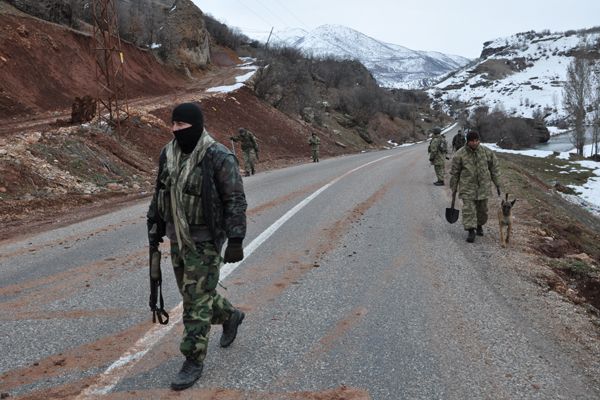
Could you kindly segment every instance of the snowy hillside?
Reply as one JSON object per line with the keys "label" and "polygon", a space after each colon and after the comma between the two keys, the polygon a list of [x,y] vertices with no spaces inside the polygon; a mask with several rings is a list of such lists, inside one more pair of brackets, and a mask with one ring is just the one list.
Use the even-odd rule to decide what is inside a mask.
{"label": "snowy hillside", "polygon": [[295,29],[275,32],[271,40],[274,44],[283,44],[301,49],[304,53],[316,56],[332,56],[343,59],[357,59],[368,68],[381,86],[393,88],[418,88],[427,86],[442,76],[465,65],[469,60],[463,57],[435,52],[415,51],[399,45],[381,42],[350,28],[336,25],[323,25],[309,32],[299,29]]}
{"label": "snowy hillside", "polygon": [[589,47],[583,52],[591,59],[595,60],[596,66],[600,66],[600,28],[580,32],[554,33],[546,32],[540,33],[526,32],[484,43],[482,54],[478,61],[461,69],[437,84],[428,92],[438,101],[444,101],[446,109],[453,102],[465,102],[470,109],[483,105],[502,108],[509,114],[515,116],[531,117],[536,109],[548,115],[546,122],[550,124],[555,123],[565,117],[562,99],[563,93],[563,83],[566,78],[567,67],[571,62],[575,53],[584,47],[584,42]]}

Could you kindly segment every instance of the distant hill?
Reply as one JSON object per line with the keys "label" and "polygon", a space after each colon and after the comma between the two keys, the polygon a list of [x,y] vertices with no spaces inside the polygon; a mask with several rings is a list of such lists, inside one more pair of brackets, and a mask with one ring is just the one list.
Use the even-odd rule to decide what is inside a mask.
{"label": "distant hill", "polygon": [[567,67],[577,53],[587,58],[600,68],[600,27],[585,30],[556,33],[530,31],[486,42],[479,59],[446,77],[429,90],[430,95],[447,109],[462,102],[466,108],[471,110],[479,106],[498,107],[503,108],[510,116],[531,117],[537,109],[547,115],[546,120],[547,124],[555,124],[565,118],[565,112],[563,106],[563,84],[566,78]]}
{"label": "distant hill", "polygon": [[275,32],[271,40],[275,44],[283,44],[297,48],[308,54],[316,56],[331,56],[342,59],[356,59],[366,66],[381,86],[392,88],[420,88],[427,87],[440,77],[467,64],[470,60],[461,56],[449,55],[437,52],[417,51],[398,45],[379,41],[348,27],[336,25],[323,25],[309,32],[301,29],[284,30]]}

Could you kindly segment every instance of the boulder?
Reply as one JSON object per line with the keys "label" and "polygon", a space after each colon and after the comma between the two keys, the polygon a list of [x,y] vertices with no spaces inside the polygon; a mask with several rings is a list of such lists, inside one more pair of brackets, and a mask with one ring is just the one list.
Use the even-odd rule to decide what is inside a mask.
{"label": "boulder", "polygon": [[313,122],[315,118],[315,112],[313,108],[311,107],[304,107],[301,112],[301,116],[304,121],[308,123],[313,123]]}
{"label": "boulder", "polygon": [[366,143],[371,144],[373,143],[373,140],[370,135],[367,129],[360,127],[356,129],[359,135]]}
{"label": "boulder", "polygon": [[96,113],[96,106],[97,104],[95,99],[88,95],[81,97],[76,97],[72,105],[71,123],[83,123],[91,121],[94,117]]}
{"label": "boulder", "polygon": [[41,19],[60,24],[70,26],[72,22],[73,14],[72,8],[70,2],[66,0],[6,0],[16,8],[28,14],[32,15]]}
{"label": "boulder", "polygon": [[195,6],[190,0],[177,0],[172,7],[164,10],[164,25],[160,32],[158,41],[161,45],[158,51],[162,59],[175,66],[184,69],[186,68],[192,71],[196,70],[200,67],[206,66],[210,61],[210,36],[206,28],[202,11]]}

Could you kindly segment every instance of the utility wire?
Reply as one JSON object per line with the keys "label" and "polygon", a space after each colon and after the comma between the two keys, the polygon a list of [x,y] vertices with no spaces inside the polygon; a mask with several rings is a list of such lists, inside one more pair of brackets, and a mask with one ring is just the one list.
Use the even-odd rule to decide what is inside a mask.
{"label": "utility wire", "polygon": [[284,9],[295,19],[299,22],[302,27],[309,31],[310,30],[311,30],[308,25],[303,22],[300,18],[299,19],[293,11],[287,7],[283,1],[276,2],[276,4],[277,4]]}
{"label": "utility wire", "polygon": [[249,11],[260,19],[268,25],[271,26],[273,26],[273,24],[265,19],[263,16],[258,13],[253,9],[249,7],[240,0],[238,0],[236,1]]}
{"label": "utility wire", "polygon": [[[261,0],[256,0],[256,4],[257,3],[264,9],[273,17],[275,21],[280,21],[289,26],[288,22],[280,15],[272,10],[271,8],[266,6]],[[272,27],[276,24],[271,24]]]}

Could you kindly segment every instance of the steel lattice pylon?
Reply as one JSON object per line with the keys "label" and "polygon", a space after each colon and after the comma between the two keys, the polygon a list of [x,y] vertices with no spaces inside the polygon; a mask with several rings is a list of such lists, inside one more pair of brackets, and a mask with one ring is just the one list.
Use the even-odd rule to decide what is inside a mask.
{"label": "steel lattice pylon", "polygon": [[128,118],[129,114],[124,75],[124,57],[121,47],[121,42],[118,29],[116,8],[114,0],[93,0],[92,4],[94,24],[93,29],[96,57],[97,107],[97,111],[100,122],[105,122],[110,126],[114,126],[120,133],[120,122]]}

